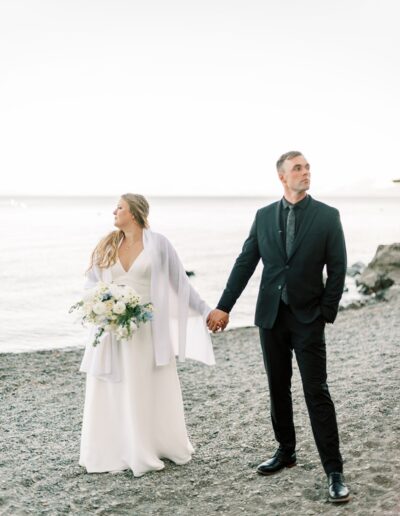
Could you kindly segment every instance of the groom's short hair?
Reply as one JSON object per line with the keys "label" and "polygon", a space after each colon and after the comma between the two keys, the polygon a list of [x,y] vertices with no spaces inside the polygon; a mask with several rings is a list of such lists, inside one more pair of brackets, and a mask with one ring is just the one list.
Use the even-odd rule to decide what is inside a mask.
{"label": "groom's short hair", "polygon": [[303,156],[303,154],[301,152],[297,151],[290,151],[286,153],[282,155],[281,155],[276,164],[276,167],[278,171],[281,169],[283,164],[285,160],[289,159],[289,160],[299,156]]}

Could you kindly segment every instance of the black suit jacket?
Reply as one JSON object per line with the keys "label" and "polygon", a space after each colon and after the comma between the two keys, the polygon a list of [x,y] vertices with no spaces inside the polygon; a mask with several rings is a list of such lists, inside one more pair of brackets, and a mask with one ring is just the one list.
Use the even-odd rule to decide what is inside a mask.
{"label": "black suit jacket", "polygon": [[[255,324],[260,327],[270,329],[274,324],[278,311],[283,286],[286,282],[289,304],[299,322],[310,323],[321,315],[325,321],[331,323],[335,320],[343,290],[346,272],[346,252],[344,236],[338,210],[311,198],[310,199],[294,242],[290,256],[286,256],[280,223],[280,201],[271,204],[258,211],[248,237],[245,242],[241,253],[237,258],[217,307],[229,313],[247,284],[261,258],[264,265],[255,314]],[[323,281],[323,269],[326,264],[327,279],[325,285]]]}

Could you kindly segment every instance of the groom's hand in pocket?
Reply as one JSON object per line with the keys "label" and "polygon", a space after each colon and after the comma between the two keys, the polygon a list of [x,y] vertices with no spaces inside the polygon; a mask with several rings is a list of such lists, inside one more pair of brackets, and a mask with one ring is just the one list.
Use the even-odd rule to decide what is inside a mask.
{"label": "groom's hand in pocket", "polygon": [[217,309],[213,309],[209,314],[207,319],[207,323],[208,329],[214,333],[219,330],[223,331],[229,322],[229,314],[221,310]]}

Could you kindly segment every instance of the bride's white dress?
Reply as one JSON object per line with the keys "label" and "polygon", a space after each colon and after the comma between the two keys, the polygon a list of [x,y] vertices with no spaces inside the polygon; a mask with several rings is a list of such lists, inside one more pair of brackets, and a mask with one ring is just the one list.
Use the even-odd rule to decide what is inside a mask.
{"label": "bride's white dress", "polygon": [[[183,404],[179,380],[174,358],[169,365],[156,367],[153,349],[151,323],[146,323],[141,325],[129,342],[122,342],[119,346],[121,381],[116,383],[102,380],[88,374],[87,379],[79,465],[84,466],[89,473],[117,471],[132,469],[134,476],[140,476],[151,470],[160,470],[164,468],[163,458],[167,458],[178,464],[183,464],[189,461],[194,450],[188,438],[184,417]],[[113,283],[130,285],[140,294],[142,303],[150,302],[151,264],[145,249],[143,250],[126,273],[119,260],[111,268]]]}

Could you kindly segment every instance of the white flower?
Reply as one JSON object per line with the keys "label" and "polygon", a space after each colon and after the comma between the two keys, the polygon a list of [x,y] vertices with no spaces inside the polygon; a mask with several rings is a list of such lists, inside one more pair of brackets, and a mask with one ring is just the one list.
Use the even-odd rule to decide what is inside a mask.
{"label": "white flower", "polygon": [[123,295],[122,294],[123,291],[120,285],[114,284],[113,283],[109,285],[109,289],[113,297],[118,299],[119,298]]}
{"label": "white flower", "polygon": [[104,303],[108,314],[111,314],[113,310],[114,305],[114,301],[112,300],[108,300],[106,301],[102,303]]}
{"label": "white flower", "polygon": [[126,308],[126,304],[121,301],[116,302],[113,307],[113,312],[117,314],[121,314],[125,312]]}
{"label": "white flower", "polygon": [[101,326],[104,327],[109,322],[108,317],[103,315],[100,315],[96,317],[94,322],[97,326]]}
{"label": "white flower", "polygon": [[84,302],[83,306],[82,304],[82,310],[85,315],[87,315],[91,314],[92,310],[92,306],[91,303],[87,302]]}
{"label": "white flower", "polygon": [[130,321],[130,330],[131,332],[135,332],[136,331],[138,327],[136,323],[132,321]]}
{"label": "white flower", "polygon": [[94,304],[92,309],[95,314],[100,315],[104,314],[107,310],[106,306],[101,302],[98,302]]}
{"label": "white flower", "polygon": [[126,298],[126,302],[133,307],[134,307],[140,303],[140,297],[133,291],[129,293]]}
{"label": "white flower", "polygon": [[127,332],[125,328],[123,327],[118,327],[115,332],[116,336],[118,340],[123,340],[127,338]]}
{"label": "white flower", "polygon": [[106,283],[101,281],[92,289],[95,290],[97,291],[95,292],[104,292],[108,290],[109,289],[109,285]]}

